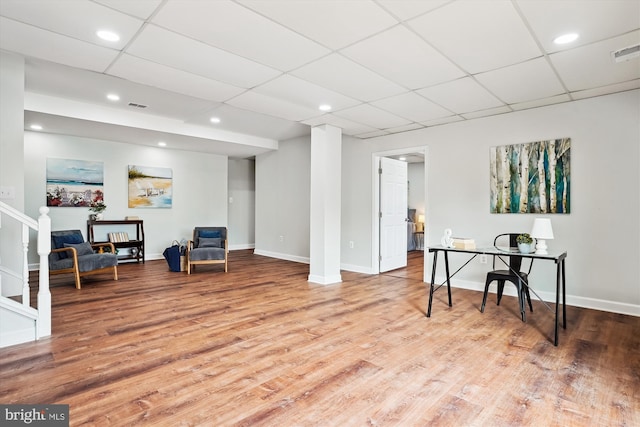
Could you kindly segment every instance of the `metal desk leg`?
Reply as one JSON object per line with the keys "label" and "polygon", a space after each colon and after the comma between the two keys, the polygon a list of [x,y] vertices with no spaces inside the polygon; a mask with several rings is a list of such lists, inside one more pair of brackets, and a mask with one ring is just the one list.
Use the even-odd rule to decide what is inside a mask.
{"label": "metal desk leg", "polygon": [[[437,257],[438,251],[434,251],[433,259],[432,272],[431,280],[430,285],[429,299],[427,313],[427,317],[430,317],[431,313],[433,295],[434,291],[434,284],[436,271],[437,261]],[[446,257],[446,252],[445,255]]]}
{"label": "metal desk leg", "polygon": [[558,346],[558,318],[559,308],[560,296],[561,288],[560,290],[561,282],[561,263],[557,263],[556,286],[556,295],[555,310],[554,341],[554,346]]}
{"label": "metal desk leg", "polygon": [[565,259],[563,259],[562,262],[562,296],[563,304],[562,302],[563,308],[563,329],[566,329],[566,284],[565,263]]}
{"label": "metal desk leg", "polygon": [[448,254],[445,250],[444,256],[445,254],[445,265],[447,281],[448,299],[449,307],[452,307],[451,287],[450,284],[450,276],[448,258]]}

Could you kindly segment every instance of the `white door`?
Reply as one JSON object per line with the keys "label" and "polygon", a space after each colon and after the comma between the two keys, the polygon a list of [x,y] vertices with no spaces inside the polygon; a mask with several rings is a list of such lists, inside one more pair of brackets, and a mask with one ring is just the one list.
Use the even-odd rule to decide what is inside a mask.
{"label": "white door", "polygon": [[386,158],[381,158],[380,167],[380,244],[380,272],[388,271],[407,266],[407,199],[408,185],[407,162]]}

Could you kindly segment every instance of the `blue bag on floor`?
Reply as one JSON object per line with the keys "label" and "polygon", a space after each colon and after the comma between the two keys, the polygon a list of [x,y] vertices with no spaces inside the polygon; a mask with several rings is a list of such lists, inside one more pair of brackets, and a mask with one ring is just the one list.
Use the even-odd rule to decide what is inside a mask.
{"label": "blue bag on floor", "polygon": [[181,272],[180,263],[180,257],[181,253],[179,243],[174,241],[174,244],[164,250],[163,255],[167,261],[170,271],[175,272]]}

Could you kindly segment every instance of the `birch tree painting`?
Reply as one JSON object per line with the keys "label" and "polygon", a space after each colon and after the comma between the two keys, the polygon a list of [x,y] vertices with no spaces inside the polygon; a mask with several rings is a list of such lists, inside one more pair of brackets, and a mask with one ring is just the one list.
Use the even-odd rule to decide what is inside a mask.
{"label": "birch tree painting", "polygon": [[490,213],[570,213],[570,138],[557,139],[520,144],[492,147],[490,151]]}

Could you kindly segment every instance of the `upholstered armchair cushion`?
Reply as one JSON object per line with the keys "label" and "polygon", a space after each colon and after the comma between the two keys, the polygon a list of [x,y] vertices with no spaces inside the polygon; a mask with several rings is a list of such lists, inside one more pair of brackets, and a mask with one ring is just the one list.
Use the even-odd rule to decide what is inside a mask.
{"label": "upholstered armchair cushion", "polygon": [[[74,244],[68,243],[64,243],[64,247],[66,248],[71,247],[75,248],[77,253],[77,256],[82,256],[91,254],[95,253],[91,245],[87,242],[83,242],[83,243]],[[67,253],[69,252],[65,252],[63,253]]]}
{"label": "upholstered armchair cushion", "polygon": [[195,248],[190,251],[190,257],[191,261],[216,260],[224,260],[226,251],[224,248],[206,247],[198,247],[200,248]]}
{"label": "upholstered armchair cushion", "polygon": [[[109,253],[92,253],[87,255],[78,256],[78,270],[81,272],[86,272],[111,267],[117,265],[117,255]],[[61,260],[60,260],[49,263],[50,270],[56,270],[72,268],[74,267],[72,256]]]}
{"label": "upholstered armchair cushion", "polygon": [[199,240],[197,247],[200,248],[213,247],[217,248],[221,248],[222,246],[221,238],[208,238],[200,237]]}
{"label": "upholstered armchair cushion", "polygon": [[[52,234],[51,237],[52,248],[55,249],[64,248],[66,244],[80,244],[84,242],[84,238],[79,230],[69,230],[65,231],[54,232],[57,234]],[[57,259],[63,259],[69,256],[70,252],[66,251],[61,252],[53,253],[53,257]]]}

